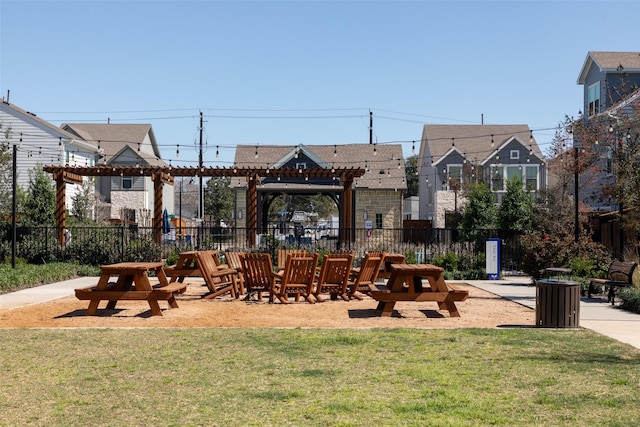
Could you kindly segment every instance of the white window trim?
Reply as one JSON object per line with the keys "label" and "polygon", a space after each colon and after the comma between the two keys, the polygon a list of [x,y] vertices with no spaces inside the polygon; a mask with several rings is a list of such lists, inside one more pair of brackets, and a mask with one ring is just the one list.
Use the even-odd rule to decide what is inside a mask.
{"label": "white window trim", "polygon": [[[536,187],[531,191],[535,192],[540,190],[540,165],[522,164],[510,164],[508,165],[491,165],[490,172],[490,187],[492,192],[497,193],[505,193],[507,188],[506,184],[508,177],[506,172],[507,168],[518,167],[522,167],[522,172],[523,188],[526,189],[527,183],[526,168],[536,168]],[[493,185],[493,170],[498,168],[502,170],[503,182],[503,190],[494,190]]]}
{"label": "white window trim", "polygon": [[520,150],[510,150],[510,159],[513,160],[519,160],[520,158]]}

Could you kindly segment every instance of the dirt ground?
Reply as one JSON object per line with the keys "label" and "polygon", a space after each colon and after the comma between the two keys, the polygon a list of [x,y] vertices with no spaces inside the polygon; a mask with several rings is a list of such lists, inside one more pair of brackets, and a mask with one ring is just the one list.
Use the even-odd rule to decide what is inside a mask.
{"label": "dirt ground", "polygon": [[166,301],[159,301],[164,316],[152,316],[147,303],[135,301],[120,301],[114,310],[106,310],[106,302],[102,301],[95,316],[85,316],[88,301],[81,301],[72,296],[48,302],[10,310],[0,310],[0,328],[75,328],[94,327],[98,328],[191,327],[230,327],[329,328],[486,328],[534,326],[535,321],[535,311],[464,283],[451,283],[450,287],[469,291],[469,298],[465,301],[456,303],[461,317],[450,317],[448,311],[440,311],[436,302],[398,302],[392,317],[378,317],[376,313],[377,302],[367,296],[361,301],[332,301],[328,298],[322,303],[292,302],[286,305],[278,303],[269,304],[266,299],[262,301],[235,299],[225,296],[210,300],[201,298],[208,290],[200,282],[189,285],[185,293],[177,296],[178,309],[169,309]]}

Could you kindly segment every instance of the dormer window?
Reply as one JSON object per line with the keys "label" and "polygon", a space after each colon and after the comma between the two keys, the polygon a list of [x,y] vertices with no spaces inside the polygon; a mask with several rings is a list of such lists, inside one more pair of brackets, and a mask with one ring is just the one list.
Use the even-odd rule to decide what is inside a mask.
{"label": "dormer window", "polygon": [[588,87],[588,112],[589,116],[597,115],[600,111],[600,82],[596,82],[598,83],[593,84]]}

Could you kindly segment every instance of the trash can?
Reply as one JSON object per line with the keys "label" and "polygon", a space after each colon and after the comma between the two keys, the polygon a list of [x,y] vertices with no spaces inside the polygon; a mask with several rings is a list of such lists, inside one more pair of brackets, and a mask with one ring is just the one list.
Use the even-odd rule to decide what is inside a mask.
{"label": "trash can", "polygon": [[579,328],[580,297],[580,283],[575,281],[567,280],[538,280],[536,283],[536,326],[540,327],[555,328]]}

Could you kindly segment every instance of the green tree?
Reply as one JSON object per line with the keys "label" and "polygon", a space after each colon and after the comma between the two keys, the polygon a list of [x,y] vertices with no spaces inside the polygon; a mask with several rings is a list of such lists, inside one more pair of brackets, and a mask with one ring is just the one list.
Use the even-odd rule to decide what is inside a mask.
{"label": "green tree", "polygon": [[72,204],[71,213],[78,221],[82,222],[87,221],[92,219],[92,211],[94,204],[94,181],[93,177],[88,178],[90,179],[84,180],[78,191],[72,198]]}
{"label": "green tree", "polygon": [[223,221],[229,224],[231,220],[234,207],[234,199],[232,190],[230,188],[230,178],[219,177],[215,177],[208,180],[204,189],[204,213],[207,215],[212,215],[217,223]]}
{"label": "green tree", "polygon": [[12,154],[9,143],[12,131],[10,126],[4,126],[0,122],[0,131],[2,131],[2,141],[0,144],[0,215],[4,220],[10,217],[12,213],[12,187],[13,183],[12,172]]}
{"label": "green tree", "polygon": [[55,187],[53,181],[49,175],[43,171],[41,165],[37,165],[35,168],[29,171],[30,180],[29,189],[24,204],[25,222],[32,225],[55,225]]}
{"label": "green tree", "polygon": [[489,187],[486,183],[472,183],[465,193],[465,197],[468,201],[465,205],[460,224],[460,228],[471,229],[480,229],[495,228],[497,220],[497,210],[495,204],[495,196]]}
{"label": "green tree", "polygon": [[535,214],[535,202],[533,194],[529,191],[524,189],[523,181],[515,176],[507,182],[507,190],[503,197],[497,213],[498,227],[502,229],[520,231],[531,231]]}
{"label": "green tree", "polygon": [[405,160],[405,170],[406,176],[407,190],[404,197],[417,196],[419,192],[418,160],[417,155],[412,155]]}

